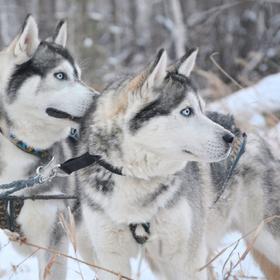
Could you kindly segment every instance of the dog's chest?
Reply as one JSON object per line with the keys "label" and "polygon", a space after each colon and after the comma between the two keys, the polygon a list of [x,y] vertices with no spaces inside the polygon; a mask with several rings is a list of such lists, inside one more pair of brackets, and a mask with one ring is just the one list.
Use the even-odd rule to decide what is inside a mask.
{"label": "dog's chest", "polygon": [[29,155],[22,151],[13,144],[8,140],[1,135],[0,136],[0,152],[1,156],[0,161],[0,184],[9,183],[12,181],[25,178],[28,175],[30,167],[36,163],[37,159],[33,156]]}
{"label": "dog's chest", "polygon": [[118,176],[113,179],[113,187],[109,194],[98,191],[98,187],[95,186],[88,189],[87,193],[97,204],[101,206],[104,211],[114,222],[127,224],[134,223],[142,223],[149,222],[158,212],[160,208],[165,208],[169,201],[173,199],[180,186],[173,178],[161,180],[162,179],[154,180],[149,182],[144,180],[135,182],[135,180]]}

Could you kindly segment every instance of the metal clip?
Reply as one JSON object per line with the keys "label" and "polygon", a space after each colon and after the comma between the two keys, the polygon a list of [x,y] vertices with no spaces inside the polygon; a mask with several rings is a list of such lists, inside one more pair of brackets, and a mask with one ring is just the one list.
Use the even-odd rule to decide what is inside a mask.
{"label": "metal clip", "polygon": [[60,164],[55,164],[55,159],[53,156],[52,158],[48,164],[44,166],[40,166],[36,169],[36,173],[38,177],[39,175],[39,180],[40,184],[51,181],[56,177],[63,177],[68,176],[67,174],[63,173],[60,169]]}

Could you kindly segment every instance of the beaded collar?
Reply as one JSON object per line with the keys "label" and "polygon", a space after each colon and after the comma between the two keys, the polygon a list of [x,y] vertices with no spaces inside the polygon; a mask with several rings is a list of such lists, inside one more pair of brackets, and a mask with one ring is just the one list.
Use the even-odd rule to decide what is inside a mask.
{"label": "beaded collar", "polygon": [[[38,157],[41,159],[46,159],[50,157],[50,153],[49,150],[46,150],[36,149],[33,147],[28,145],[22,141],[16,138],[16,136],[12,134],[9,134],[8,138],[10,142],[23,151],[30,154]],[[0,133],[3,134],[3,132],[0,127]]]}
{"label": "beaded collar", "polygon": [[28,145],[22,141],[16,138],[16,136],[12,134],[9,135],[9,140],[16,146],[23,151],[27,153],[31,154],[40,158],[43,159],[49,158],[50,152],[49,154],[49,150],[46,150],[36,149],[33,147]]}

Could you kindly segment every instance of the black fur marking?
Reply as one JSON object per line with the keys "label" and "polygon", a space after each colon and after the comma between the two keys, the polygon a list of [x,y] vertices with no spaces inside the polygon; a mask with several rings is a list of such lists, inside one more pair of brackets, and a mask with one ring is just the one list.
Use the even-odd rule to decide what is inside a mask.
{"label": "black fur marking", "polygon": [[39,75],[40,77],[44,77],[44,72],[42,68],[37,67],[32,61],[33,60],[30,60],[18,66],[15,69],[14,73],[13,73],[9,82],[7,91],[9,98],[10,102],[11,102],[15,99],[17,92],[24,82],[30,77]]}
{"label": "black fur marking", "polygon": [[96,211],[100,211],[104,212],[103,211],[102,207],[93,200],[91,198],[87,197],[85,197],[85,194],[82,201],[86,203],[92,210]]}
{"label": "black fur marking", "polygon": [[[264,219],[266,218],[280,215],[280,208],[279,181],[279,170],[276,169],[271,166],[271,168],[267,169],[263,176],[263,182],[265,205]],[[280,218],[278,217],[277,217],[268,223],[266,223],[266,227],[268,227],[268,228],[273,235],[279,237],[280,227]],[[279,160],[278,163],[280,163]]]}
{"label": "black fur marking", "polygon": [[32,16],[30,13],[28,14],[27,15],[25,18],[21,28],[20,35],[22,34],[25,28],[28,21],[28,19]]}
{"label": "black fur marking", "polygon": [[45,44],[48,48],[49,50],[53,52],[54,55],[57,54],[59,55],[68,61],[72,66],[74,70],[74,74],[77,79],[78,77],[78,73],[77,68],[76,68],[74,59],[67,49],[61,46],[54,43],[44,42],[40,43],[43,44]]}
{"label": "black fur marking", "polygon": [[102,168],[94,166],[91,166],[82,170],[83,173],[86,179],[87,178],[88,178],[88,182],[86,182],[99,192],[102,192],[103,194],[107,194],[112,192],[115,184],[113,179],[112,178],[112,173]]}
{"label": "black fur marking", "polygon": [[232,132],[234,135],[239,136],[240,136],[241,132],[239,128],[237,128],[234,118],[232,115],[227,115],[215,112],[211,112],[209,111],[207,112],[206,113],[207,117],[213,121],[214,122],[220,125],[226,129]]}
{"label": "black fur marking", "polygon": [[52,35],[53,43],[57,37],[62,26],[65,22],[65,20],[61,20],[58,24],[55,31],[53,37]]}
{"label": "black fur marking", "polygon": [[188,78],[182,75],[177,73],[172,72],[168,74],[162,87],[154,90],[160,92],[159,97],[155,100],[146,105],[143,109],[138,112],[130,121],[129,126],[130,130],[134,133],[142,127],[144,123],[155,117],[168,115],[183,101],[187,94],[189,90],[196,91],[196,90]]}
{"label": "black fur marking", "polygon": [[169,186],[164,184],[160,184],[158,188],[152,193],[147,196],[147,197],[143,199],[143,203],[142,205],[143,207],[150,206],[150,204],[152,204],[158,197],[164,193],[169,190]]}
{"label": "black fur marking", "polygon": [[160,57],[161,59],[163,52],[164,54],[164,49],[160,49],[158,52],[155,60],[151,66],[149,70],[149,73],[152,73],[155,68],[160,60]]}

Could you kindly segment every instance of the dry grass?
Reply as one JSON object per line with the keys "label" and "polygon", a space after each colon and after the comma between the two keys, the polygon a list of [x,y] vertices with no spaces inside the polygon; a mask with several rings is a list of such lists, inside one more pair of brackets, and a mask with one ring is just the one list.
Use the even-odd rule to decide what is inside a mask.
{"label": "dry grass", "polygon": [[[223,263],[222,271],[223,279],[226,280],[230,279],[230,277],[240,277],[249,279],[249,276],[246,276],[242,270],[235,272],[235,270],[239,265],[242,269],[241,263],[243,262],[254,247],[255,242],[263,229],[265,225],[271,222],[275,219],[280,219],[280,215],[274,215],[263,220],[257,227],[253,229],[249,232],[222,249],[203,266],[198,270],[201,271],[207,269],[219,258],[224,254],[231,248],[231,250],[224,264]],[[247,247],[243,253],[239,256],[239,260],[234,263],[230,261],[239,244],[241,240],[246,241]],[[251,279],[255,279],[257,278],[251,278],[256,276],[250,276]],[[230,267],[225,271],[228,266]]]}
{"label": "dry grass", "polygon": [[[15,267],[15,271],[16,270],[25,262],[31,257],[36,254],[39,250],[42,250],[47,252],[53,255],[53,256],[50,260],[45,270],[44,276],[47,277],[50,272],[53,265],[56,261],[57,256],[73,260],[79,263],[79,264],[83,264],[88,266],[95,270],[101,270],[114,275],[118,277],[118,279],[121,279],[132,280],[130,277],[123,275],[108,268],[84,261],[83,260],[76,257],[71,256],[65,253],[57,251],[57,250],[28,242],[25,238],[16,233],[13,233],[9,231],[5,231],[11,242],[15,242],[22,246],[27,246],[35,250],[32,254],[28,256],[19,264]],[[94,271],[93,274],[94,276]]]}

